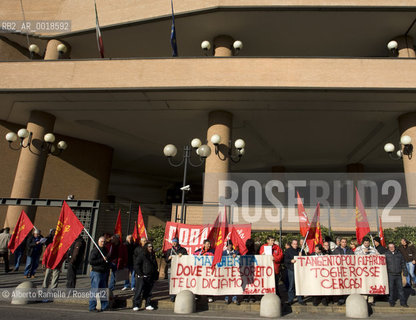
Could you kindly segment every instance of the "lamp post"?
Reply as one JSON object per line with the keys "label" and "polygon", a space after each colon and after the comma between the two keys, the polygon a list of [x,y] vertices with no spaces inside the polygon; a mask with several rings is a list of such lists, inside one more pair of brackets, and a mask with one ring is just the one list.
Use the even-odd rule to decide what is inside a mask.
{"label": "lamp post", "polygon": [[413,148],[411,136],[405,135],[400,138],[400,142],[399,149],[396,153],[396,157],[393,153],[395,149],[395,146],[391,143],[387,143],[384,147],[385,152],[387,152],[392,159],[397,160],[402,159],[404,154],[408,157],[409,161],[412,157]]}
{"label": "lamp post", "polygon": [[[32,153],[37,154],[31,148],[32,143],[32,139],[33,133],[29,131],[25,128],[21,128],[17,133],[13,132],[8,132],[5,137],[9,144],[10,149],[15,150],[19,150],[23,148],[28,148]],[[56,139],[54,133],[48,133],[44,135],[42,143],[40,147],[41,152],[47,152],[47,154],[58,155],[69,146],[67,144],[65,141],[59,141],[55,147],[54,143]],[[16,148],[11,144],[16,141],[19,137],[20,141],[19,144]]]}
{"label": "lamp post", "polygon": [[[166,145],[163,150],[164,155],[167,157],[168,161],[171,166],[176,167],[184,166],[183,179],[183,184],[181,189],[182,193],[181,208],[181,213],[180,222],[183,223],[184,221],[184,213],[185,193],[190,190],[190,186],[186,185],[186,181],[188,164],[194,167],[200,167],[205,163],[205,159],[211,154],[211,148],[204,144],[203,146],[200,139],[196,138],[191,141],[191,146],[187,145],[184,148],[182,159],[179,163],[174,163],[171,159],[177,155],[177,149],[175,145],[171,144]],[[193,163],[191,159],[192,152],[194,149],[199,158],[199,163]],[[175,217],[175,222],[177,221],[177,217]]]}

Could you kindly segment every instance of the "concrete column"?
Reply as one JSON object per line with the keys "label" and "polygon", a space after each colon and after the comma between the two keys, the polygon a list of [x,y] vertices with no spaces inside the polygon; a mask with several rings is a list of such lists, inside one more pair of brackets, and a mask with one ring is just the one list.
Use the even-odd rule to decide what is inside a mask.
{"label": "concrete column", "polygon": [[[54,39],[53,39],[49,41],[48,42],[45,53],[44,60],[53,60],[64,59],[69,58],[70,49],[69,45],[61,41]],[[65,45],[67,49],[66,53],[62,54],[59,53],[57,48],[60,44],[64,44]]]}
{"label": "concrete column", "polygon": [[[415,152],[413,152],[413,156],[410,160],[407,155],[403,155],[404,172],[405,174],[407,193],[409,207],[416,207],[416,159]],[[411,137],[413,146],[416,146],[416,112],[405,114],[399,117],[399,122],[400,136],[407,135]]]}
{"label": "concrete column", "polygon": [[395,38],[395,40],[398,44],[398,49],[397,47],[398,53],[398,57],[401,58],[415,58],[416,54],[413,45],[413,38],[409,36],[402,36]]}
{"label": "concrete column", "polygon": [[[32,111],[29,121],[27,125],[27,130],[32,133],[32,143],[30,148],[22,148],[20,155],[15,177],[11,194],[11,198],[35,198],[39,197],[40,192],[47,159],[47,153],[41,151],[42,142],[45,134],[53,131],[55,119],[53,115],[38,111]],[[8,208],[4,226],[14,227],[22,209],[27,213],[33,223],[37,211],[29,207],[11,206]]]}
{"label": "concrete column", "polygon": [[234,39],[229,36],[225,35],[219,35],[221,36],[217,36],[214,40],[214,56],[222,56],[224,57],[229,56],[233,56],[233,40]]}
{"label": "concrete column", "polygon": [[[228,148],[231,137],[232,115],[231,113],[224,111],[214,111],[209,114],[207,137],[208,144],[212,151],[210,156],[206,159],[204,187],[204,203],[209,202],[217,203],[220,195],[219,192],[218,184],[220,180],[226,180],[228,176],[229,164]],[[211,137],[215,134],[221,135],[221,142],[219,146],[219,157],[215,153],[215,147],[211,142]]]}

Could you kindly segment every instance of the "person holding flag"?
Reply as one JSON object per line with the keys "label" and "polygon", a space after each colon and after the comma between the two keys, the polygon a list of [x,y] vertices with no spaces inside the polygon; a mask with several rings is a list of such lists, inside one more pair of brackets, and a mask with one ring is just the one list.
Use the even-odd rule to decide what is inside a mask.
{"label": "person holding flag", "polygon": [[44,237],[40,234],[40,230],[35,229],[32,236],[28,238],[27,242],[28,252],[27,250],[26,264],[24,274],[25,278],[35,278],[36,271],[39,265],[39,260],[42,253],[42,246],[41,239]]}
{"label": "person holding flag", "polygon": [[388,250],[383,246],[381,244],[381,239],[378,235],[377,237],[373,237],[375,238],[373,239],[375,248],[378,252],[379,254],[383,254],[387,253]]}
{"label": "person holding flag", "polygon": [[[289,285],[288,294],[288,304],[290,305],[294,303],[295,293],[295,283],[294,268],[294,264],[297,261],[293,258],[297,256],[306,255],[298,246],[298,242],[295,238],[291,242],[291,247],[285,251],[284,256],[284,263],[286,267],[288,274]],[[304,301],[302,296],[297,296],[298,299],[298,303],[302,305],[307,305]]]}

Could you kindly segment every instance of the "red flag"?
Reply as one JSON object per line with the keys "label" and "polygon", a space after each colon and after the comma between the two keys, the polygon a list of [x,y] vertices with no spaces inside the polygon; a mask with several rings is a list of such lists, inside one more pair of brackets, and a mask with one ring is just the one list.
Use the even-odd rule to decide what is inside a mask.
{"label": "red flag", "polygon": [[363,237],[367,235],[370,231],[370,229],[366,213],[363,205],[360,198],[357,188],[355,188],[356,190],[356,213],[355,217],[356,223],[356,237],[359,244],[363,243],[362,242]]}
{"label": "red flag", "polygon": [[384,247],[386,247],[386,243],[385,241],[384,234],[383,230],[382,225],[381,217],[379,217],[379,230],[380,244]]}
{"label": "red flag", "polygon": [[313,253],[315,250],[315,245],[319,244],[323,244],[320,222],[320,205],[318,202],[312,221],[310,225],[308,236],[306,240],[306,242],[309,248],[309,253]]}
{"label": "red flag", "polygon": [[22,210],[12,234],[11,238],[9,242],[8,247],[10,250],[12,254],[24,240],[29,233],[30,233],[34,226],[24,211],[25,210]]}
{"label": "red flag", "polygon": [[239,252],[241,255],[245,255],[247,253],[248,249],[247,249],[243,239],[240,236],[237,231],[235,227],[232,227],[231,236],[230,234],[230,239],[232,242],[234,246]]}
{"label": "red flag", "polygon": [[114,231],[114,234],[118,234],[119,236],[120,241],[122,242],[122,232],[121,215],[121,211],[119,208],[118,214]]}
{"label": "red flag", "polygon": [[135,221],[134,226],[134,230],[132,236],[133,241],[136,242],[137,242],[138,238],[138,232],[137,225],[137,221]]}
{"label": "red flag", "polygon": [[64,201],[56,228],[55,236],[53,241],[49,258],[46,263],[46,267],[51,269],[55,269],[60,263],[62,259],[72,244],[82,231],[84,227],[70,208],[65,201]]}
{"label": "red flag", "polygon": [[[210,234],[212,233],[214,237],[213,248],[215,248],[215,251],[212,266],[213,267],[219,262],[221,261],[224,248],[225,240],[227,235],[226,234],[227,223],[226,218],[226,210],[225,208],[224,212],[220,212],[215,222]],[[208,239],[210,238],[209,236]]]}
{"label": "red flag", "polygon": [[137,221],[138,225],[138,231],[140,239],[143,238],[144,238],[148,239],[146,230],[142,214],[141,209],[141,208],[139,205],[138,217]]}
{"label": "red flag", "polygon": [[104,58],[104,48],[102,36],[99,24],[98,14],[97,10],[96,1],[94,0],[95,11],[96,21],[96,33],[97,43],[101,58]]}
{"label": "red flag", "polygon": [[304,237],[305,237],[310,226],[310,224],[301,199],[298,192],[297,191],[297,196],[298,210],[299,222],[300,232],[303,238]]}

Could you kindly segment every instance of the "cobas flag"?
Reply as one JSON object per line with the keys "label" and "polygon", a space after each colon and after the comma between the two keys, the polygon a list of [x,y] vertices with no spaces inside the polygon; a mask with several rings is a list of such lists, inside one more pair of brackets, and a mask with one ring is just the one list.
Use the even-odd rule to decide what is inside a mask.
{"label": "cobas flag", "polygon": [[55,236],[51,246],[49,258],[46,262],[46,267],[51,269],[55,269],[60,263],[62,259],[72,244],[82,231],[84,227],[67,204],[65,201],[64,201],[56,228]]}
{"label": "cobas flag", "polygon": [[25,212],[22,210],[12,234],[11,238],[8,245],[9,250],[10,250],[12,254],[19,246],[24,240],[34,227],[32,223]]}
{"label": "cobas flag", "polygon": [[358,192],[357,188],[355,188],[356,190],[356,213],[355,217],[356,223],[356,237],[359,244],[363,243],[362,242],[363,237],[367,235],[370,231],[370,229],[366,213],[363,205]]}
{"label": "cobas flag", "polygon": [[300,232],[303,238],[304,237],[305,237],[309,229],[310,225],[307,214],[306,213],[301,199],[298,192],[297,193],[297,200],[298,208],[299,224]]}

